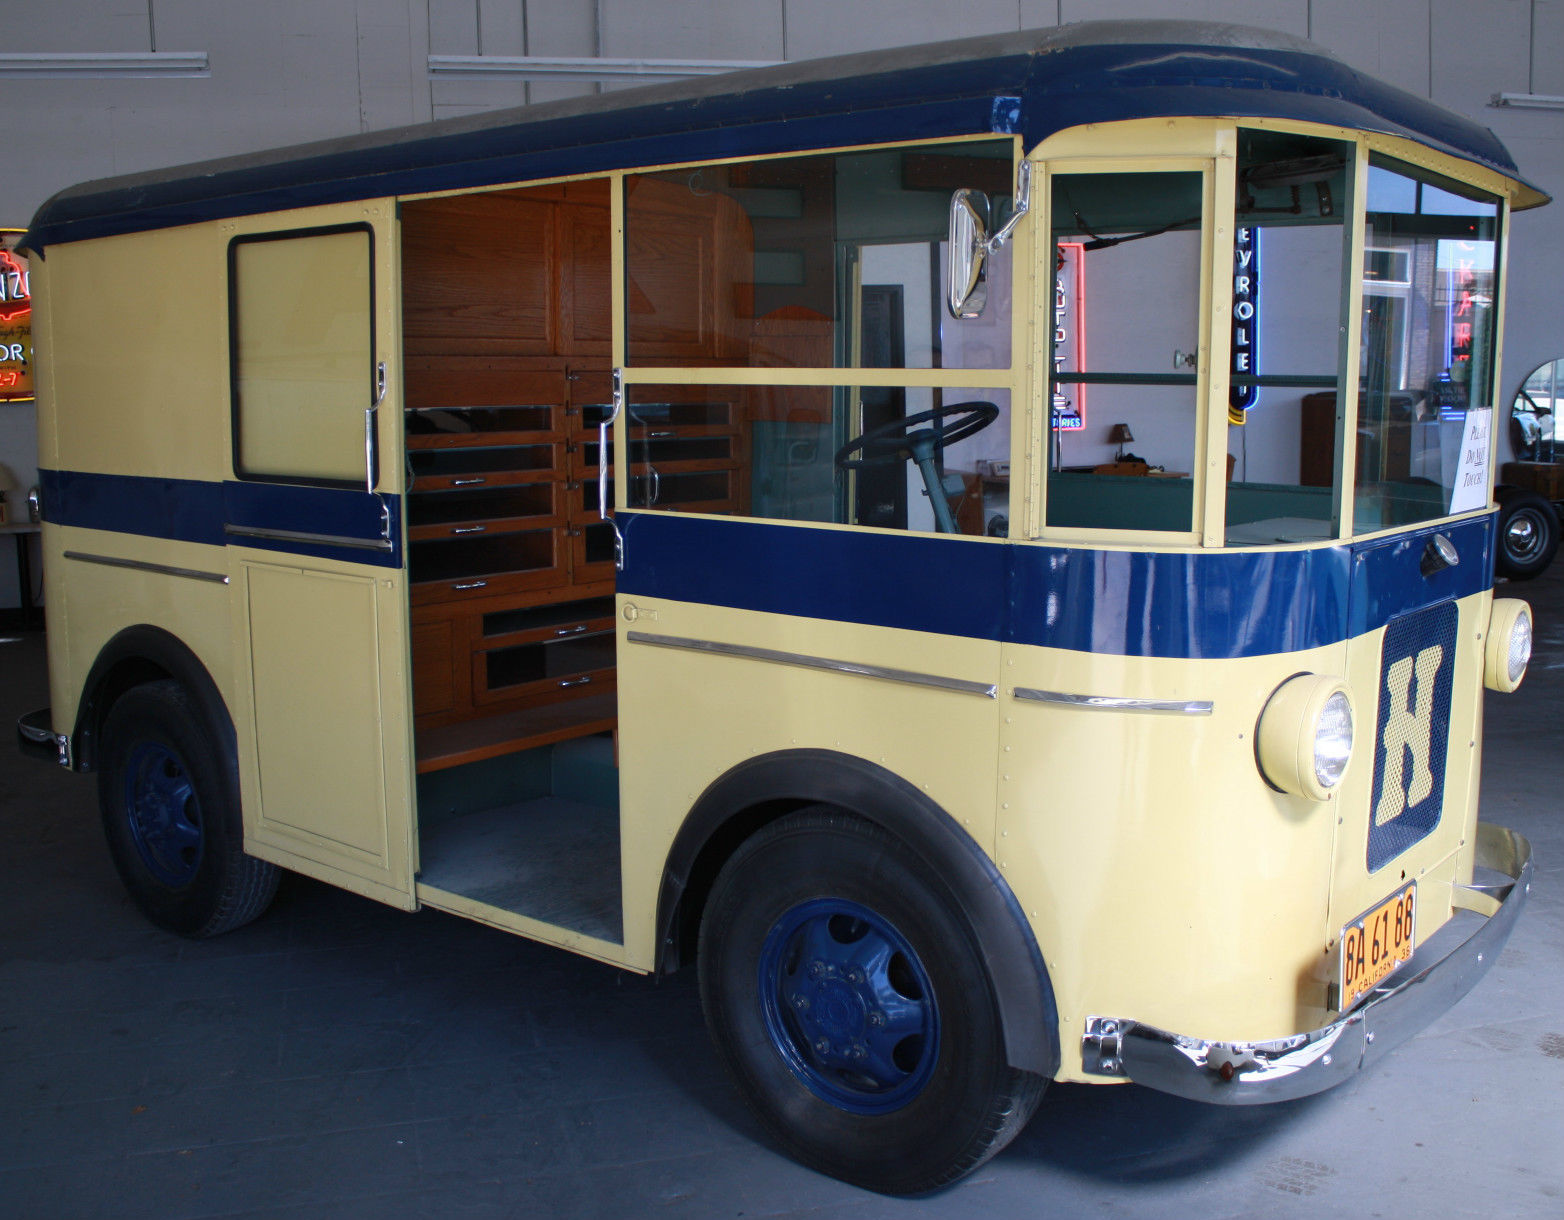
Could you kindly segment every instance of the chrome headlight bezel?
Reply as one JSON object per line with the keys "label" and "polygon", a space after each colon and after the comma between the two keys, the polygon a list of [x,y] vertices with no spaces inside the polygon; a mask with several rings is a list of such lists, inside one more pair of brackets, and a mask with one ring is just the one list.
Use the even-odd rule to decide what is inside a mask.
{"label": "chrome headlight bezel", "polygon": [[1492,602],[1484,655],[1484,685],[1489,689],[1502,693],[1510,693],[1517,689],[1524,679],[1531,656],[1534,637],[1533,615],[1529,604],[1522,599],[1498,598]]}
{"label": "chrome headlight bezel", "polygon": [[1329,801],[1343,779],[1351,761],[1356,715],[1350,687],[1340,678],[1306,673],[1289,678],[1270,696],[1256,726],[1256,757],[1263,777],[1274,789],[1316,801]]}

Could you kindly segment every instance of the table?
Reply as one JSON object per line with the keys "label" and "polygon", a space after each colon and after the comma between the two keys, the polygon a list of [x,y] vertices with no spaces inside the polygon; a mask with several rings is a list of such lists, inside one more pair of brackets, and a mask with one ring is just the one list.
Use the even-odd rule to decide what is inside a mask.
{"label": "table", "polygon": [[25,521],[0,524],[0,535],[12,535],[15,540],[16,556],[22,625],[23,629],[42,629],[43,617],[32,596],[31,536],[41,534],[41,524]]}

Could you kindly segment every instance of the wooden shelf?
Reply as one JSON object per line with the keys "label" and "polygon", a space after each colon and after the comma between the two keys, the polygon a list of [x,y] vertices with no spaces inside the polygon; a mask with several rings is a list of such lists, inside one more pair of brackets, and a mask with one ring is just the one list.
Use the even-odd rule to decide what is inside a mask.
{"label": "wooden shelf", "polygon": [[424,773],[614,729],[616,725],[616,700],[612,691],[530,707],[494,716],[468,720],[436,728],[419,730],[416,734],[417,772]]}

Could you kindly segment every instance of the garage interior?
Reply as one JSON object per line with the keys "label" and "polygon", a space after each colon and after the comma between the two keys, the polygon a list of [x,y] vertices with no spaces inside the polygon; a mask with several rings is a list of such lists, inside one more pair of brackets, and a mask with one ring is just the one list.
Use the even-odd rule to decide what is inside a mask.
{"label": "garage interior", "polygon": [[[93,779],[38,765],[11,750],[9,725],[50,700],[38,604],[48,597],[38,563],[0,538],[0,1085],[0,1214],[30,1217],[772,1217],[1057,1215],[1287,1217],[1425,1212],[1442,1217],[1564,1216],[1564,846],[1556,727],[1564,723],[1564,564],[1496,591],[1532,603],[1537,649],[1519,692],[1485,697],[1483,816],[1529,838],[1537,861],[1529,904],[1499,962],[1470,996],[1372,1070],[1319,1097],[1255,1108],[1203,1106],[1138,1087],[1053,1086],[1024,1134],[971,1178],[931,1200],[886,1199],[805,1170],[771,1147],[712,1057],[692,970],[655,982],[435,911],[409,915],[299,876],[288,877],[267,917],[214,941],[183,941],[149,925],[125,895],[104,847]],[[621,86],[581,60],[703,59],[738,64],[1103,17],[1203,17],[1277,27],[1321,41],[1353,64],[1493,126],[1532,181],[1564,192],[1564,115],[1496,97],[1564,98],[1564,16],[1541,0],[1402,0],[1372,7],[1299,0],[1088,6],[1080,0],[984,0],[942,13],[911,0],[855,11],[819,0],[412,0],[390,12],[368,0],[331,0],[282,19],[136,1],[107,16],[92,0],[63,0],[6,22],[10,51],[152,58],[207,48],[205,76],[21,75],[0,55],[0,97],[29,140],[13,149],[0,190],[0,222],[20,227],[51,192],[90,177]],[[1564,282],[1564,203],[1516,215],[1499,413],[1502,418],[1532,372],[1564,354],[1556,285]],[[32,405],[0,403],[0,464],[14,508],[38,476]],[[510,73],[459,73],[457,59],[539,61]],[[1527,457],[1523,432],[1501,427],[1500,462]]]}

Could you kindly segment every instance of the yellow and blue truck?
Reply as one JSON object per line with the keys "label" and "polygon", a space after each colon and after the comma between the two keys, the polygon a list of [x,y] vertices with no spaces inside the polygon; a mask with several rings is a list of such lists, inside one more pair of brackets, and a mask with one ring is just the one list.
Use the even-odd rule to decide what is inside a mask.
{"label": "yellow and blue truck", "polygon": [[926,1192],[966,1174],[1023,1127],[1049,1081],[1139,1084],[1224,1104],[1300,1097],[1346,1079],[1462,996],[1497,955],[1530,886],[1526,841],[1477,818],[1483,690],[1514,690],[1530,659],[1530,609],[1493,593],[1495,414],[1510,211],[1545,203],[1491,133],[1288,36],[1197,22],[1094,23],[797,64],[489,114],[85,184],[48,200],[25,236],[34,296],[51,706],[18,725],[23,748],[96,776],[108,844],[126,887],[152,921],[185,936],[212,936],[262,914],[285,868],[405,909],[445,910],[640,973],[696,964],[716,1051],[781,1147],[811,1166],[884,1192]]}

